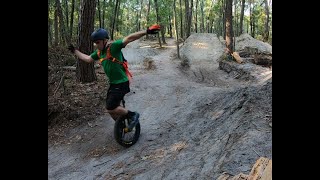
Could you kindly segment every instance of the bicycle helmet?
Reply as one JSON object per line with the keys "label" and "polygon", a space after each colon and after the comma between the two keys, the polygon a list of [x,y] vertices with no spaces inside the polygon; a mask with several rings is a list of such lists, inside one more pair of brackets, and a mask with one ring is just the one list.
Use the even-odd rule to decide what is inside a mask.
{"label": "bicycle helmet", "polygon": [[91,41],[93,41],[102,40],[106,38],[107,39],[109,39],[109,37],[108,33],[105,29],[101,28],[98,29],[91,34]]}

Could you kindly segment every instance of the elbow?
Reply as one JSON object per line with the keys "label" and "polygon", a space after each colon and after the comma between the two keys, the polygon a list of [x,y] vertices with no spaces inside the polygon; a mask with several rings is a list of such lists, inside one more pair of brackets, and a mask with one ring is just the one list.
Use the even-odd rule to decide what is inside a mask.
{"label": "elbow", "polygon": [[89,58],[85,61],[88,63],[92,63],[93,61],[93,59],[91,58]]}

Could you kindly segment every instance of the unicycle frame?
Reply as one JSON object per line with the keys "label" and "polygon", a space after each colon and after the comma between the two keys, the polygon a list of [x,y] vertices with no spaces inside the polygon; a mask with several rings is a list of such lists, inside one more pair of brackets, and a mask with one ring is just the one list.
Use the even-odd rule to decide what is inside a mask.
{"label": "unicycle frame", "polygon": [[[140,123],[138,122],[135,127],[131,130],[128,130],[129,123],[129,119],[125,116],[121,116],[116,119],[114,127],[114,136],[117,142],[121,145],[125,147],[129,147],[136,143],[138,141],[140,134]],[[129,134],[130,133],[134,135],[128,140],[124,139],[127,137],[125,136]],[[125,101],[123,98],[121,101],[122,106],[125,108]],[[131,131],[134,130],[133,132]]]}

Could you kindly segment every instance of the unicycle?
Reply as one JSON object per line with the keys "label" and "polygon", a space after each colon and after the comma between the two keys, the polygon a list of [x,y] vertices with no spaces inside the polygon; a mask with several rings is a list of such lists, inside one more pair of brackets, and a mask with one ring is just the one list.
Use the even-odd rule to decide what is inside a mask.
{"label": "unicycle", "polygon": [[[140,122],[137,123],[136,126],[131,129],[128,128],[129,125],[131,120],[125,116],[121,116],[115,121],[114,130],[114,136],[116,140],[121,146],[125,147],[129,147],[133,145],[138,141],[140,134]],[[122,105],[125,109],[125,102],[122,98]]]}

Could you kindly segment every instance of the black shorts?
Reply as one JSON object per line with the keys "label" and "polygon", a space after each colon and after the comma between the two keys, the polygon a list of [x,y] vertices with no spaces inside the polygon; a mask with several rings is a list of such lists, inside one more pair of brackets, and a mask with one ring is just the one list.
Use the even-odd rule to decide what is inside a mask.
{"label": "black shorts", "polygon": [[111,84],[109,88],[107,93],[106,104],[106,109],[108,110],[112,110],[119,106],[121,101],[125,95],[126,94],[129,92],[130,92],[129,83],[129,81],[126,82],[118,84]]}

